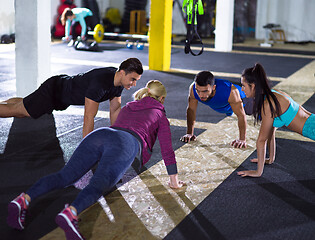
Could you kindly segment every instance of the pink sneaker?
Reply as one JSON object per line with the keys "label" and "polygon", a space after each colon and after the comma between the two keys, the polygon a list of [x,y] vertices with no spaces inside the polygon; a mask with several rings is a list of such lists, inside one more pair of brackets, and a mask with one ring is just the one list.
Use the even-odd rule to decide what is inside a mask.
{"label": "pink sneaker", "polygon": [[18,197],[11,201],[8,206],[8,211],[7,224],[11,227],[19,230],[23,230],[25,225],[25,218],[27,211],[28,206],[26,205],[25,198],[25,193],[21,193]]}
{"label": "pink sneaker", "polygon": [[66,239],[69,240],[84,240],[84,238],[81,234],[78,227],[78,218],[72,212],[68,204],[66,204],[64,209],[56,216],[55,220],[58,226],[63,229],[66,235]]}

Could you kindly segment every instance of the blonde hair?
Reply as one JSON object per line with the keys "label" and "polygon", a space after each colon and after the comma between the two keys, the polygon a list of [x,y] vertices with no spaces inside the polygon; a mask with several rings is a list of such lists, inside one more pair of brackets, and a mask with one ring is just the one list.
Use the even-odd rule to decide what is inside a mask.
{"label": "blonde hair", "polygon": [[146,85],[146,87],[140,89],[133,94],[133,96],[135,100],[139,100],[145,97],[151,97],[161,102],[161,97],[166,97],[166,90],[164,86],[160,81],[156,80],[150,80]]}

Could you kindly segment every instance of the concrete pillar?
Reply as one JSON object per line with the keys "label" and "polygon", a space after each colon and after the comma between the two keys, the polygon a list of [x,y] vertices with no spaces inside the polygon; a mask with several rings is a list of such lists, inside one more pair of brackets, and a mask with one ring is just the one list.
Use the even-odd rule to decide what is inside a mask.
{"label": "concrete pillar", "polygon": [[149,39],[149,69],[154,70],[162,71],[169,70],[170,66],[171,58],[171,47],[172,25],[172,18],[173,0],[155,0],[151,2],[150,20]]}
{"label": "concrete pillar", "polygon": [[51,18],[51,2],[44,0],[15,0],[15,25],[16,41],[15,45],[16,47],[15,51],[16,71],[16,86],[17,96],[24,97],[35,90],[38,86],[50,76],[50,46],[51,38],[50,34]]}
{"label": "concrete pillar", "polygon": [[219,0],[216,4],[216,17],[215,38],[215,49],[216,51],[220,51],[227,52],[232,50],[233,38],[234,13],[234,0]]}

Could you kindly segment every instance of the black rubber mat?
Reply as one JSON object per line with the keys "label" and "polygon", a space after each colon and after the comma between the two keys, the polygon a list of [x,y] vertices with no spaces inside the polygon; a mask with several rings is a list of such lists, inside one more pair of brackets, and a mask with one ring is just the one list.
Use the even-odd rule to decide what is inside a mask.
{"label": "black rubber mat", "polygon": [[[314,49],[309,51],[297,50],[293,49],[285,48],[286,43],[284,43],[283,48],[278,48],[273,46],[271,47],[261,47],[258,43],[257,46],[238,46],[234,45],[231,50],[246,51],[251,52],[270,53],[278,53],[293,54],[310,55],[315,55],[315,53]],[[301,46],[306,46],[310,43],[292,43],[288,42],[292,45],[293,44]],[[184,46],[184,42],[185,40],[181,41],[183,42],[173,42],[174,45]],[[205,44],[204,42],[204,47],[207,48],[214,48],[214,44]],[[190,45],[197,48],[201,46],[200,43]],[[198,51],[197,50],[193,51],[198,53]]]}
{"label": "black rubber mat", "polygon": [[245,68],[252,67],[257,62],[261,63],[264,67],[268,75],[268,76],[279,77],[287,77],[289,76],[302,67],[312,61],[312,59],[299,58],[287,57],[259,55],[245,54],[235,53],[213,52],[205,52],[201,55],[197,57],[193,56],[189,54],[186,55],[183,50],[176,49],[176,53],[172,53],[172,62],[171,67],[185,69],[189,65],[189,69],[196,70],[208,70],[218,72],[238,73],[239,75]]}
{"label": "black rubber mat", "polygon": [[253,47],[237,46],[233,46],[233,50],[247,51],[254,52],[271,53],[279,53],[292,54],[311,55],[315,56],[315,51],[305,51],[299,50],[283,49],[271,47]]}

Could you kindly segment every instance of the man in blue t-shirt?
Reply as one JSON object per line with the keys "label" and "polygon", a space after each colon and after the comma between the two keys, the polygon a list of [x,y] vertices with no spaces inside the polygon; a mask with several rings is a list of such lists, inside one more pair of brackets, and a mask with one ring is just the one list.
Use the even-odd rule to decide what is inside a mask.
{"label": "man in blue t-shirt", "polygon": [[237,148],[246,147],[246,126],[247,128],[246,114],[250,115],[252,110],[252,105],[250,100],[246,98],[246,97],[240,86],[232,84],[232,83],[226,80],[219,79],[215,79],[211,72],[207,71],[202,71],[197,74],[193,82],[190,86],[189,91],[187,111],[187,129],[186,134],[179,139],[184,142],[194,141],[197,138],[194,134],[194,126],[196,118],[196,113],[198,102],[200,102],[210,107],[217,112],[226,114],[228,117],[235,113],[238,119],[239,139],[234,140],[231,145]]}
{"label": "man in blue t-shirt", "polygon": [[31,117],[35,119],[45,114],[51,114],[53,110],[65,110],[71,105],[85,105],[84,111],[83,138],[94,129],[94,119],[98,111],[99,103],[108,100],[110,101],[110,121],[112,125],[115,121],[121,108],[121,94],[124,88],[128,90],[133,86],[136,86],[136,83],[140,78],[143,72],[142,63],[136,58],[129,58],[121,63],[118,69],[113,67],[93,69],[87,72],[72,76],[64,75],[60,75],[54,76],[46,80],[39,88],[29,95],[24,98],[12,98],[0,103],[0,117]]}

